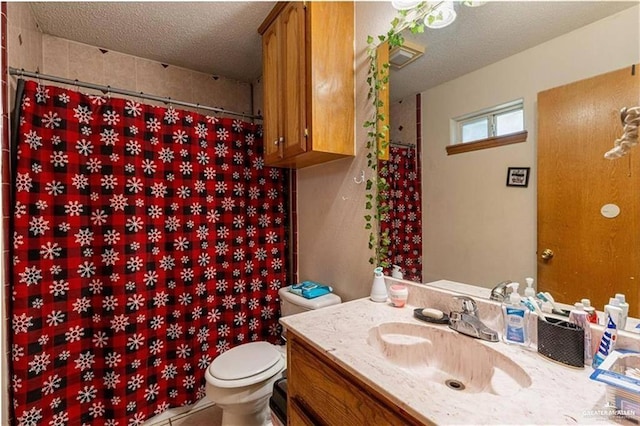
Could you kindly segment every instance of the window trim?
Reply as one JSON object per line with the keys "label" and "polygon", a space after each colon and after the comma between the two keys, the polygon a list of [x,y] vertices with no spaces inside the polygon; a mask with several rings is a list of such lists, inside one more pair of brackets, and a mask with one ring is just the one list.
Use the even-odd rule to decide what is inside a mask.
{"label": "window trim", "polygon": [[[460,144],[471,143],[508,135],[496,136],[496,116],[519,110],[522,110],[523,118],[523,132],[525,123],[524,106],[524,99],[520,98],[512,101],[486,108],[482,110],[456,117],[451,120],[451,125],[452,132],[450,145],[455,145]],[[462,142],[462,129],[464,125],[478,120],[486,117],[487,123],[487,133],[488,137],[484,139],[480,139],[467,142]]]}
{"label": "window trim", "polygon": [[526,142],[528,134],[526,130],[517,132],[501,136],[478,140],[477,141],[454,144],[446,147],[447,154],[450,155],[458,154],[466,152],[492,148],[517,143]]}

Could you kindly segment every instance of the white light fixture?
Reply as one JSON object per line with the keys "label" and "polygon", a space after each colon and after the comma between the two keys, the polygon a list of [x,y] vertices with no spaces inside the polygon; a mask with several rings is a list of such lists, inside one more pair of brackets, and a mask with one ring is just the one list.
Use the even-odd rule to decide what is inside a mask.
{"label": "white light fixture", "polygon": [[455,21],[457,15],[454,9],[454,5],[452,1],[444,1],[434,8],[430,13],[425,16],[424,20],[425,26],[434,29],[440,29],[445,27],[449,25]]}
{"label": "white light fixture", "polygon": [[418,45],[405,40],[402,46],[397,46],[392,48],[389,53],[389,62],[392,67],[398,69],[402,68],[422,56],[424,52],[424,47]]}
{"label": "white light fixture", "polygon": [[421,3],[422,0],[392,0],[392,4],[395,9],[400,10],[408,10],[413,8],[417,6]]}

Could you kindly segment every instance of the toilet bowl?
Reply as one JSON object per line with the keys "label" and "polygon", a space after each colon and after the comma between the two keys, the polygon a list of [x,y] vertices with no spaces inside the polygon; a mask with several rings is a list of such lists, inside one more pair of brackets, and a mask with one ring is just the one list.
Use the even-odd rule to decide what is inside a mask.
{"label": "toilet bowl", "polygon": [[286,366],[285,358],[282,352],[278,351],[275,346],[267,342],[253,342],[240,345],[222,354],[213,361],[205,373],[206,383],[206,397],[217,404],[223,410],[222,425],[233,425],[260,426],[266,424],[270,416],[267,408],[273,385],[275,381],[282,377],[282,373]]}
{"label": "toilet bowl", "polygon": [[[206,398],[218,405],[223,410],[222,426],[261,426],[270,424],[270,413],[268,402],[273,390],[273,384],[281,378],[286,365],[286,351],[267,342],[252,342],[239,345],[223,353],[214,360],[205,372],[206,383]],[[309,310],[313,310],[340,303],[340,297],[334,294],[329,294],[312,299],[306,299],[288,291],[288,286],[279,290],[282,316],[289,315]]]}

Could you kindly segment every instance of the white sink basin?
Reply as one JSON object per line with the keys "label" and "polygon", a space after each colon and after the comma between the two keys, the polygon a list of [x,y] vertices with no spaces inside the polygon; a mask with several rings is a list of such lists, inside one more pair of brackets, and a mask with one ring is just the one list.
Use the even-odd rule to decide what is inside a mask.
{"label": "white sink basin", "polygon": [[[531,385],[531,378],[517,363],[474,338],[462,335],[448,328],[408,323],[390,322],[369,329],[368,344],[377,349],[393,365],[400,367],[418,379],[441,384],[454,391],[473,393],[490,393],[498,395],[510,395]],[[494,345],[502,343],[490,343]]]}

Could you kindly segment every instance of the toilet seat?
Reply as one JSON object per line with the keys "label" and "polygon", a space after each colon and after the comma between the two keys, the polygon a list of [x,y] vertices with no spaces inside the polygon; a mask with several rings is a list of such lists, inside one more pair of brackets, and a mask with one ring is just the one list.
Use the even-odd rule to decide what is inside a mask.
{"label": "toilet seat", "polygon": [[222,354],[211,363],[206,372],[206,379],[211,385],[223,388],[231,388],[247,386],[269,379],[284,369],[286,363],[281,353],[275,349],[275,346],[267,342],[253,342],[240,345]]}

